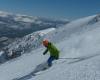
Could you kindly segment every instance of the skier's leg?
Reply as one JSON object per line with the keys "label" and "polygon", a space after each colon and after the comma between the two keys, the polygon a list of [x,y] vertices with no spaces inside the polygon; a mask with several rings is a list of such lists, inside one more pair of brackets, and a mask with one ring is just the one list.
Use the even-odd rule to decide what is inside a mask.
{"label": "skier's leg", "polygon": [[47,62],[48,62],[48,66],[52,67],[50,66],[52,66],[52,62],[55,58],[52,56],[50,56]]}

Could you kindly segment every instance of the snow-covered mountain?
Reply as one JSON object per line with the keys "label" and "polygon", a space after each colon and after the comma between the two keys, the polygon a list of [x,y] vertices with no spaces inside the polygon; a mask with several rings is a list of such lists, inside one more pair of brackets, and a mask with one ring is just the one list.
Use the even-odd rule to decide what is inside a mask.
{"label": "snow-covered mountain", "polygon": [[[41,41],[45,38],[43,37],[50,38],[48,39],[54,42],[58,42],[62,40],[67,37],[67,38],[74,34],[79,34],[85,31],[87,31],[95,28],[97,28],[93,26],[98,23],[100,20],[100,16],[98,15],[95,15],[87,17],[73,21],[66,25],[62,27],[56,28],[52,28],[45,30],[48,32],[49,32],[47,36],[47,33],[43,33],[45,34],[42,33],[46,31],[43,30],[35,32],[32,33],[23,37],[24,38],[16,39],[13,43],[9,44],[6,48],[5,46],[5,49],[7,53],[6,53],[7,55],[13,51],[15,51],[13,52],[17,55],[20,55],[24,53],[26,53],[35,49],[39,47],[40,47]],[[60,37],[58,36],[61,35]],[[49,31],[50,29],[50,33]]]}
{"label": "snow-covered mountain", "polygon": [[[13,60],[11,60],[1,65],[0,66],[0,79],[3,80],[15,80],[13,79],[23,77],[20,79],[16,79],[19,80],[99,80],[100,78],[100,71],[99,67],[100,61],[100,36],[100,16],[98,15],[93,15],[95,16],[91,16],[83,18],[73,21],[66,25],[61,28],[62,27],[56,28],[52,28],[34,33],[31,34],[26,36],[22,39],[24,43],[24,44],[32,42],[31,39],[33,39],[33,38],[29,38],[28,42],[27,40],[30,35],[33,35],[38,34],[39,36],[35,35],[37,36],[34,37],[39,39],[36,40],[38,41],[34,43],[34,39],[32,44],[36,44],[39,42],[38,46],[36,49],[30,48],[30,52],[27,52],[21,56]],[[42,53],[43,52],[45,48],[41,46],[41,40],[45,39],[43,38],[48,38],[57,46],[60,51],[60,59],[54,62],[52,67],[44,71],[40,71],[43,66],[43,64],[40,64],[46,61],[48,59],[49,55],[47,55],[43,56]],[[31,76],[27,74],[37,69],[40,72],[36,73],[36,76]],[[22,41],[21,41],[18,43],[14,42],[12,46],[18,45],[21,44],[22,46]],[[40,36],[41,38],[38,38]],[[29,76],[24,76],[27,75]],[[39,64],[39,68],[38,66]]]}
{"label": "snow-covered mountain", "polygon": [[48,29],[37,31],[27,35],[22,38],[17,39],[13,42],[7,46],[2,50],[1,51],[0,59],[0,63],[3,63],[11,59],[21,56],[23,54],[28,52],[28,53],[32,51],[33,50],[37,49],[37,48],[41,47],[41,44],[44,38],[46,38],[46,35],[49,35],[50,38],[50,34],[54,33],[56,30],[56,28],[48,28]]}
{"label": "snow-covered mountain", "polygon": [[29,52],[32,48],[32,50],[37,48],[40,47],[41,44],[44,38],[44,36],[45,38],[48,33],[48,35],[52,33],[57,29],[55,28],[48,28],[48,29],[37,31],[25,36],[22,38],[16,40],[11,44],[6,47],[10,53],[12,50],[19,51],[21,50],[24,54],[25,53],[28,51]]}
{"label": "snow-covered mountain", "polygon": [[[5,46],[9,44],[15,40],[20,37],[22,37],[26,35],[36,31],[41,30],[48,28],[53,28],[61,26],[66,24],[70,22],[67,20],[58,20],[46,18],[38,17],[28,16],[26,15],[14,14],[1,11],[0,10],[0,49]],[[8,38],[6,41],[2,39],[4,39],[4,37]],[[3,40],[2,42],[1,41],[2,40]]]}

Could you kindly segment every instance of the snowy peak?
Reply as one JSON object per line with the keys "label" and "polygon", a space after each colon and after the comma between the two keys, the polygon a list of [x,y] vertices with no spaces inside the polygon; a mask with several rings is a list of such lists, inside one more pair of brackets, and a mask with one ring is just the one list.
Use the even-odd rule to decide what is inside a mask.
{"label": "snowy peak", "polygon": [[[54,39],[56,39],[56,40],[61,40],[61,39],[64,39],[65,37],[70,37],[72,35],[76,33],[79,34],[85,31],[88,31],[100,26],[95,26],[95,25],[98,25],[100,23],[100,15],[93,15],[93,16],[84,17],[84,18],[82,18],[72,21],[69,23],[65,25],[61,28],[58,29],[58,31],[56,32],[56,36],[54,36]],[[60,34],[61,36],[59,36]],[[95,26],[95,27],[94,26]]]}
{"label": "snowy peak", "polygon": [[9,54],[13,49],[15,52],[19,51],[23,53],[27,53],[25,52],[29,51],[27,52],[31,51],[32,48],[32,50],[37,48],[40,47],[43,40],[47,34],[48,34],[48,35],[56,30],[55,28],[47,28],[49,29],[41,30],[36,32],[30,33],[32,34],[27,35],[20,39],[18,39],[11,44],[6,47],[6,49],[8,49]]}
{"label": "snowy peak", "polygon": [[100,15],[93,15],[91,16],[90,16],[78,19],[72,22],[71,24],[74,23],[77,25],[76,22],[77,22],[79,26],[80,23],[81,26],[84,25],[82,26],[86,25],[90,25],[91,23],[91,25],[96,23],[100,21]]}
{"label": "snowy peak", "polygon": [[[92,15],[94,16],[90,16],[78,19],[73,21],[66,25],[64,25],[68,28],[73,28],[81,27],[82,29],[83,26],[92,25],[98,22],[100,22],[100,15]],[[70,26],[71,26],[72,27],[70,27]]]}

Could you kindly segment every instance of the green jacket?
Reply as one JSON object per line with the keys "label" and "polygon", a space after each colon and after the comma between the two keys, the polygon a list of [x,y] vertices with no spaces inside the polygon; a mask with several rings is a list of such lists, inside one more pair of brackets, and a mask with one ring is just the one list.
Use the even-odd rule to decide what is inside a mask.
{"label": "green jacket", "polygon": [[56,58],[57,60],[59,57],[59,51],[53,44],[49,42],[47,49],[45,50],[43,54],[45,55],[48,51],[50,52],[50,56],[52,56]]}

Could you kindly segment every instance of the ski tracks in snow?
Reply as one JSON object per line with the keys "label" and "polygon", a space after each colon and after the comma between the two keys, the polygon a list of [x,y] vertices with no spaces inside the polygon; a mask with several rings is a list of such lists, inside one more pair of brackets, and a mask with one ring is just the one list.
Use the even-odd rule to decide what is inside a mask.
{"label": "ski tracks in snow", "polygon": [[[72,64],[86,60],[93,58],[97,56],[100,56],[100,55],[99,51],[97,54],[93,54],[91,55],[85,56],[74,58],[61,58],[58,60],[53,62],[53,65],[60,64],[62,64],[66,62],[66,64],[70,65],[71,64]],[[27,80],[36,76],[39,75],[43,74],[43,71],[47,70],[44,68],[47,67],[47,62],[44,62],[36,66],[36,68],[30,73],[20,78],[16,78],[12,80]],[[47,69],[49,69],[48,67]]]}

